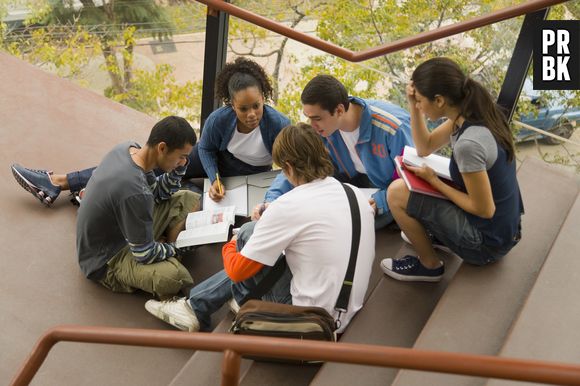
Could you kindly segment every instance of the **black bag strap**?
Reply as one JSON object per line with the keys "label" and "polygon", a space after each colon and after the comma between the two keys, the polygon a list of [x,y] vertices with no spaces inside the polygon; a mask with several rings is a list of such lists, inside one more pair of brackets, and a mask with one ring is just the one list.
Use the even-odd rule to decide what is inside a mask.
{"label": "black bag strap", "polygon": [[345,184],[342,184],[347,196],[349,203],[351,215],[352,231],[351,247],[348,267],[345,276],[335,307],[335,310],[339,312],[339,320],[342,313],[347,311],[350,295],[352,288],[360,242],[361,228],[361,222],[360,209],[357,202],[355,194],[351,187]]}
{"label": "black bag strap", "polygon": [[253,288],[250,291],[239,303],[240,306],[252,299],[261,299],[275,284],[281,278],[287,267],[286,259],[284,254],[281,254],[275,264],[260,282]]}

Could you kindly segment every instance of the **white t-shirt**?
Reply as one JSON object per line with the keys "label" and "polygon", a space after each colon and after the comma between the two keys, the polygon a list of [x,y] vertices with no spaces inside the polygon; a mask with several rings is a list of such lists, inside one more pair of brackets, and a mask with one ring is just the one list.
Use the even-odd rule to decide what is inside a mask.
{"label": "white t-shirt", "polygon": [[264,145],[259,125],[249,133],[245,134],[239,132],[237,126],[233,135],[228,144],[227,149],[234,156],[244,162],[253,166],[264,166],[272,164],[272,157]]}
{"label": "white t-shirt", "polygon": [[[349,262],[352,233],[350,209],[345,191],[338,181],[331,176],[298,186],[271,203],[255,226],[254,233],[241,251],[243,256],[269,266],[274,265],[281,252],[285,250],[288,265],[293,275],[290,288],[293,305],[324,307],[335,319],[338,315],[334,308]],[[337,332],[342,332],[356,312],[362,307],[369,280],[375,253],[374,215],[366,197],[358,188],[354,188],[361,214],[361,237],[352,290],[346,315],[341,316],[342,327]]]}
{"label": "white t-shirt", "polygon": [[367,174],[366,170],[356,150],[355,146],[357,143],[359,138],[360,128],[358,128],[352,132],[347,132],[340,130],[338,130],[349,151],[350,156],[354,164],[355,169],[360,173]]}

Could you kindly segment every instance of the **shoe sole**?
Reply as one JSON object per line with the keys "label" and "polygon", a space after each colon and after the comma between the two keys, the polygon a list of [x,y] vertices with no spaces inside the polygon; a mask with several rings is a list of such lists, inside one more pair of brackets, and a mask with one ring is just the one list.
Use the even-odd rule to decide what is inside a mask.
{"label": "shoe sole", "polygon": [[43,204],[49,208],[53,202],[49,196],[46,196],[44,192],[29,181],[23,176],[13,167],[11,167],[13,175],[16,180],[21,187],[33,195]]}
{"label": "shoe sole", "polygon": [[442,276],[437,277],[423,276],[410,276],[399,274],[391,270],[386,267],[381,263],[380,267],[383,272],[388,276],[394,279],[401,281],[405,281],[410,282],[414,281],[429,282],[438,282],[442,280]]}
{"label": "shoe sole", "polygon": [[[452,254],[453,253],[451,249],[449,247],[439,244],[432,244],[432,247],[446,253]],[[403,240],[403,241],[412,246],[412,244],[408,238],[406,236],[402,230],[401,233],[401,237]]]}

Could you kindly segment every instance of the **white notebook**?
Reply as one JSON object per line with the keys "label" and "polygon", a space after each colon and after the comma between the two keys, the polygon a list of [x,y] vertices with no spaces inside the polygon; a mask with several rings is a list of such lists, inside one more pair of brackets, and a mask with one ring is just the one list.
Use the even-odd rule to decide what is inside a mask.
{"label": "white notebook", "polygon": [[426,157],[422,157],[418,156],[415,147],[405,146],[403,156],[403,162],[408,165],[413,166],[419,167],[425,164],[433,169],[438,176],[446,179],[451,180],[450,172],[449,169],[450,159],[446,157],[435,154],[432,154]]}

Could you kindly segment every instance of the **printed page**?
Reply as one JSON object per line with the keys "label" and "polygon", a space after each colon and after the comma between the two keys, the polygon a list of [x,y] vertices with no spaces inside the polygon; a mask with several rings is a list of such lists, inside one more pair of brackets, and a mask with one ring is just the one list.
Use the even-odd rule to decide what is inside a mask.
{"label": "printed page", "polygon": [[247,186],[245,184],[235,188],[227,191],[223,199],[219,202],[214,201],[209,197],[209,193],[204,193],[204,198],[203,205],[204,211],[211,210],[218,210],[225,207],[231,206],[235,206],[235,215],[246,216],[248,215]]}
{"label": "printed page", "polygon": [[207,244],[227,241],[230,223],[226,222],[221,222],[185,230],[179,233],[175,244],[178,248],[195,245]]}
{"label": "printed page", "polygon": [[407,164],[413,166],[421,166],[424,164],[426,164],[433,169],[438,176],[451,180],[449,168],[450,159],[436,154],[432,154],[426,157],[422,157],[418,156],[415,148],[409,146],[405,146],[403,157],[403,161]]}
{"label": "printed page", "polygon": [[198,228],[214,224],[225,223],[229,225],[235,222],[235,206],[225,206],[223,207],[216,207],[212,209],[194,212],[189,213],[186,220],[186,229]]}

